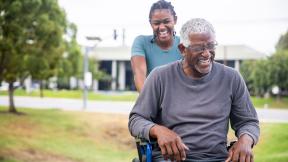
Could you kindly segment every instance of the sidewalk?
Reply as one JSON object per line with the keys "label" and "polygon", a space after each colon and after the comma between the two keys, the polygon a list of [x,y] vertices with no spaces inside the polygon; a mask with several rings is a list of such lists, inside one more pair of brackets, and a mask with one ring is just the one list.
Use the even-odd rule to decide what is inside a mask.
{"label": "sidewalk", "polygon": [[[128,114],[131,110],[134,104],[134,102],[106,101],[93,101],[87,100],[87,104],[86,109],[83,109],[83,100],[79,99],[50,98],[30,97],[14,97],[14,102],[16,107],[31,108],[37,108],[42,109],[53,108],[71,111],[79,111],[98,112],[102,112],[117,113]],[[0,96],[0,106],[7,106],[9,105],[8,98],[7,96]]]}
{"label": "sidewalk", "polygon": [[[129,114],[135,102],[103,101],[87,101],[87,107],[84,111],[83,106],[83,100],[79,99],[68,99],[50,98],[28,97],[14,97],[15,106],[19,107],[38,108],[42,109],[53,108],[71,111],[80,111],[97,112],[118,113],[125,114]],[[288,110],[278,109],[257,109],[258,116],[261,122],[271,122],[288,123]],[[0,96],[0,106],[8,106],[8,96]]]}

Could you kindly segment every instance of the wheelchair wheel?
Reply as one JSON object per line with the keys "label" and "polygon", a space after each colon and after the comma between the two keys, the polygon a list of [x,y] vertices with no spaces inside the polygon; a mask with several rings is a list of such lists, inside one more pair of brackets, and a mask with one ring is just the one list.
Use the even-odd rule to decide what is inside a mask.
{"label": "wheelchair wheel", "polygon": [[146,155],[142,155],[142,157],[141,162],[146,162]]}

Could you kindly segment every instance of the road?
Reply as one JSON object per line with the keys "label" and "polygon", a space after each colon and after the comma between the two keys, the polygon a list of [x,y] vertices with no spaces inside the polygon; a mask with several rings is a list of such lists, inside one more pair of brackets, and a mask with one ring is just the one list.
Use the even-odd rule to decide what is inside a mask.
{"label": "road", "polygon": [[[17,107],[42,108],[42,109],[53,108],[72,111],[81,111],[96,112],[119,113],[124,114],[128,114],[132,108],[135,102],[131,102],[101,101],[87,101],[87,107],[84,111],[83,106],[83,101],[79,99],[68,99],[50,98],[28,97],[14,97],[15,104]],[[288,109],[284,110],[280,109],[276,109],[257,109],[258,116],[261,122],[271,122],[288,123]],[[0,106],[8,106],[8,96],[0,96]]]}

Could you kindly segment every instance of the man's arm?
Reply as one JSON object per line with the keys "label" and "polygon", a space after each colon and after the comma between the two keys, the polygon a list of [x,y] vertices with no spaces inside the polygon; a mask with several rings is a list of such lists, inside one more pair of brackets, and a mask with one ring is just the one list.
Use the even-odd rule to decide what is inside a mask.
{"label": "man's arm", "polygon": [[236,73],[233,83],[233,90],[232,103],[230,117],[231,122],[231,126],[235,131],[235,133],[238,138],[238,140],[232,147],[229,151],[229,155],[226,161],[231,162],[229,161],[254,162],[252,148],[257,142],[260,134],[259,122],[256,111],[250,99],[250,95],[245,83],[243,79],[239,73]]}
{"label": "man's arm", "polygon": [[233,84],[233,92],[231,109],[230,116],[231,126],[235,132],[236,135],[239,139],[241,135],[246,134],[253,138],[254,144],[255,145],[258,141],[258,139],[260,134],[259,121],[256,110],[251,101],[249,92],[243,79],[239,73],[237,72],[234,79]]}
{"label": "man's arm", "polygon": [[144,56],[132,56],[131,59],[131,64],[134,77],[134,81],[136,88],[138,92],[141,92],[142,88],[143,88],[144,82],[146,78],[147,72],[147,66],[146,61]]}

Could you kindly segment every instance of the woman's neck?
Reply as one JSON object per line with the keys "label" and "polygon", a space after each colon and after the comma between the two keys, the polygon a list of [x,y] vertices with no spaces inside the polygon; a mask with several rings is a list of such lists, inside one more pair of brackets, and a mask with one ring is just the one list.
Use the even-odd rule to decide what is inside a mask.
{"label": "woman's neck", "polygon": [[173,44],[174,39],[172,38],[171,40],[163,42],[161,42],[157,39],[156,38],[156,43],[160,48],[164,50],[167,50],[174,45]]}

